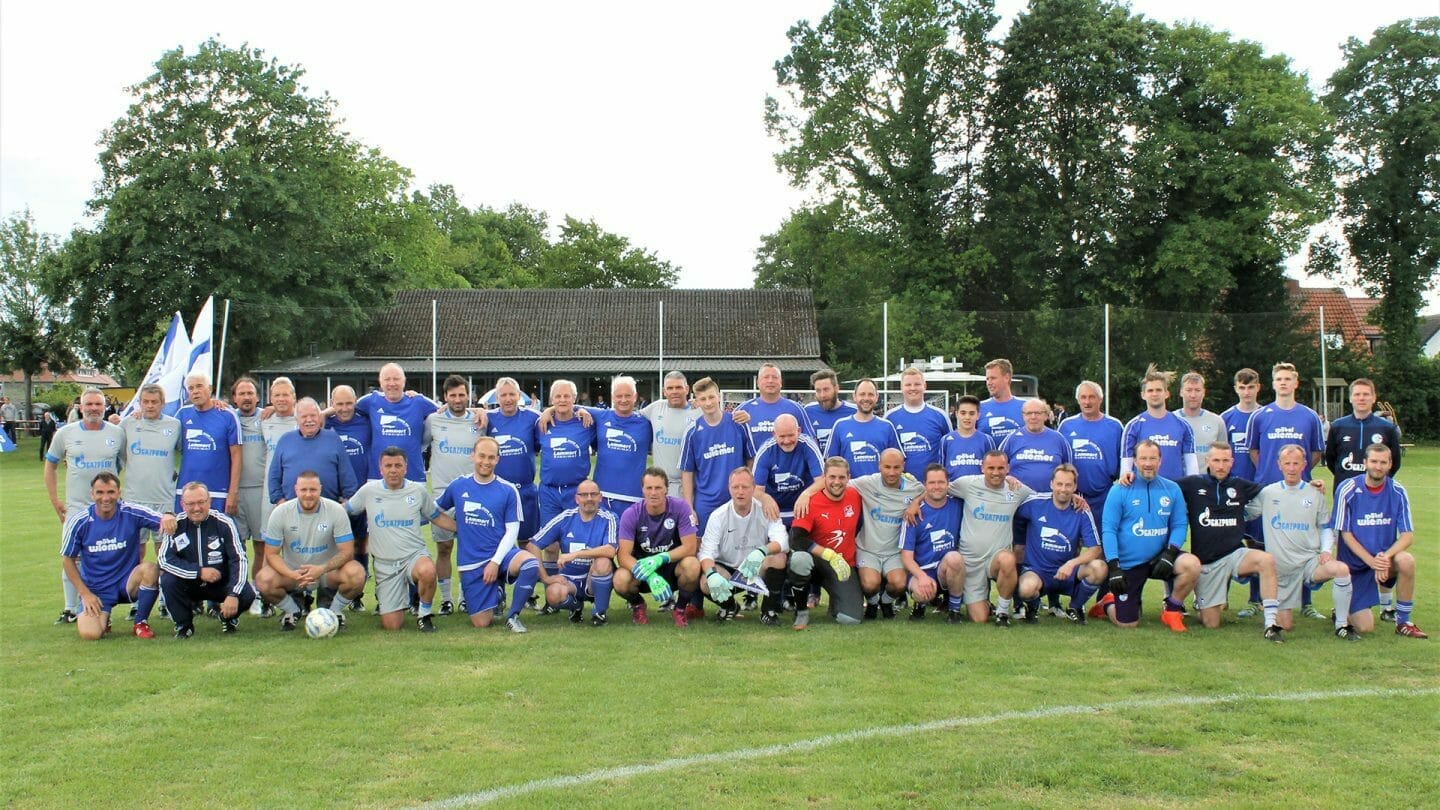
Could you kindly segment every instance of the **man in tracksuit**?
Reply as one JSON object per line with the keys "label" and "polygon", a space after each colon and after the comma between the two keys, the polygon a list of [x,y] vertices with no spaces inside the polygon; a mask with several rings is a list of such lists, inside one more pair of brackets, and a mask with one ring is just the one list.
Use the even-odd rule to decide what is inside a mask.
{"label": "man in tracksuit", "polygon": [[174,534],[163,543],[160,553],[161,585],[169,611],[176,624],[176,639],[184,639],[194,634],[193,617],[196,608],[207,600],[219,602],[223,633],[236,633],[238,616],[249,608],[257,595],[248,581],[248,563],[243,543],[231,518],[224,513],[211,509],[211,495],[203,484],[192,482],[183,487],[180,498],[185,514],[177,523]]}
{"label": "man in tracksuit", "polygon": [[1091,610],[1094,617],[1108,616],[1118,627],[1138,626],[1141,609],[1141,596],[1147,579],[1171,580],[1173,587],[1171,596],[1166,597],[1160,621],[1175,632],[1186,632],[1180,605],[1196,584],[1201,566],[1197,556],[1182,551],[1187,538],[1187,514],[1183,493],[1177,484],[1159,475],[1161,457],[1160,446],[1151,439],[1142,439],[1135,446],[1134,468],[1138,474],[1128,484],[1117,484],[1107,498],[1102,523],[1102,546],[1108,568],[1107,582],[1111,592]]}

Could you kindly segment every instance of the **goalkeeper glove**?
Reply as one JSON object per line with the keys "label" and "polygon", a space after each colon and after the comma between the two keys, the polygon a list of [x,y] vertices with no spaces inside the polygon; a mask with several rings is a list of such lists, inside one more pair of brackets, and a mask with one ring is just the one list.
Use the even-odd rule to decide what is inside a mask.
{"label": "goalkeeper glove", "polygon": [[710,595],[713,600],[718,603],[722,603],[731,597],[732,593],[732,588],[729,580],[717,571],[713,570],[707,575],[706,581],[709,587]]}
{"label": "goalkeeper glove", "polygon": [[1156,579],[1170,579],[1174,573],[1174,564],[1180,553],[1180,549],[1172,545],[1167,545],[1154,561],[1150,573],[1150,577]]}
{"label": "goalkeeper glove", "polygon": [[1126,590],[1126,581],[1118,560],[1112,559],[1107,561],[1108,571],[1107,586],[1110,592],[1117,596],[1124,594]]}
{"label": "goalkeeper glove", "polygon": [[739,567],[739,572],[742,577],[747,580],[754,580],[758,574],[766,554],[763,549],[758,548],[751,551]]}
{"label": "goalkeeper glove", "polygon": [[636,562],[632,569],[632,574],[636,579],[647,580],[661,567],[670,562],[670,557],[667,551],[657,554],[648,556]]}
{"label": "goalkeeper glove", "polygon": [[663,577],[658,574],[651,574],[646,578],[646,582],[657,603],[663,606],[674,598],[674,594],[669,584]]}
{"label": "goalkeeper glove", "polygon": [[838,580],[842,582],[848,580],[851,574],[851,568],[842,556],[832,549],[826,548],[822,548],[820,555],[822,559],[829,564],[834,571]]}

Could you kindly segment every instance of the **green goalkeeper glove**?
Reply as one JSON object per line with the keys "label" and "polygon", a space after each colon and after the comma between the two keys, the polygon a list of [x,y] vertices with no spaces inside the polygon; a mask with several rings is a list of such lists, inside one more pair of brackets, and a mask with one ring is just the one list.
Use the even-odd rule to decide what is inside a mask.
{"label": "green goalkeeper glove", "polygon": [[632,568],[632,573],[635,578],[641,580],[647,580],[661,567],[670,562],[670,557],[667,551],[640,559]]}
{"label": "green goalkeeper glove", "polygon": [[645,580],[649,588],[657,603],[662,606],[670,602],[673,598],[674,594],[668,582],[659,574],[651,574]]}
{"label": "green goalkeeper glove", "polygon": [[732,593],[732,587],[728,579],[717,571],[713,570],[706,577],[711,598],[718,603],[722,603],[731,597]]}
{"label": "green goalkeeper glove", "polygon": [[758,574],[761,566],[764,560],[767,555],[764,549],[758,548],[750,551],[746,558],[741,564],[738,569],[741,576],[747,580],[754,580]]}
{"label": "green goalkeeper glove", "polygon": [[851,569],[843,557],[833,549],[823,548],[820,552],[821,559],[828,563],[835,573],[838,580],[842,582],[848,580],[851,574]]}

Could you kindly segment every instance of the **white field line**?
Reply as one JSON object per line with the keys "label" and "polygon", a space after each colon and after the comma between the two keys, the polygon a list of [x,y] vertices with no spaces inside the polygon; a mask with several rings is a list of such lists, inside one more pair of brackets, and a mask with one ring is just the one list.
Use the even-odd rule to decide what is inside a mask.
{"label": "white field line", "polygon": [[1302,702],[1336,699],[1384,697],[1413,697],[1440,694],[1440,687],[1411,689],[1359,689],[1261,694],[1236,693],[1212,696],[1172,696],[1123,700],[1106,703],[1053,706],[1030,710],[943,719],[922,723],[865,728],[786,743],[725,751],[601,769],[578,774],[550,777],[463,794],[425,804],[422,808],[451,808],[477,806],[548,790],[580,786],[608,780],[634,777],[711,764],[728,764],[778,755],[805,752],[850,742],[1016,721],[1138,709],[1197,706],[1250,702]]}

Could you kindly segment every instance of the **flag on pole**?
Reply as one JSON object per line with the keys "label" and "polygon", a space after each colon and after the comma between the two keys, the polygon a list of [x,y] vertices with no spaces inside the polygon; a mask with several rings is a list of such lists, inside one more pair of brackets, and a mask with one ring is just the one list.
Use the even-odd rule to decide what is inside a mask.
{"label": "flag on pole", "polygon": [[190,337],[189,363],[186,372],[203,371],[213,381],[214,377],[213,354],[213,296],[209,296],[194,324]]}
{"label": "flag on pole", "polygon": [[[177,311],[173,315],[171,323],[164,339],[142,380],[141,385],[159,383],[164,375],[168,365],[175,365],[174,352],[181,351],[188,358],[188,341],[186,337],[183,320]],[[122,418],[128,416],[138,408],[138,385],[137,392],[121,412]],[[177,349],[175,345],[177,340],[182,341],[184,346]],[[168,388],[166,400],[170,399]]]}

